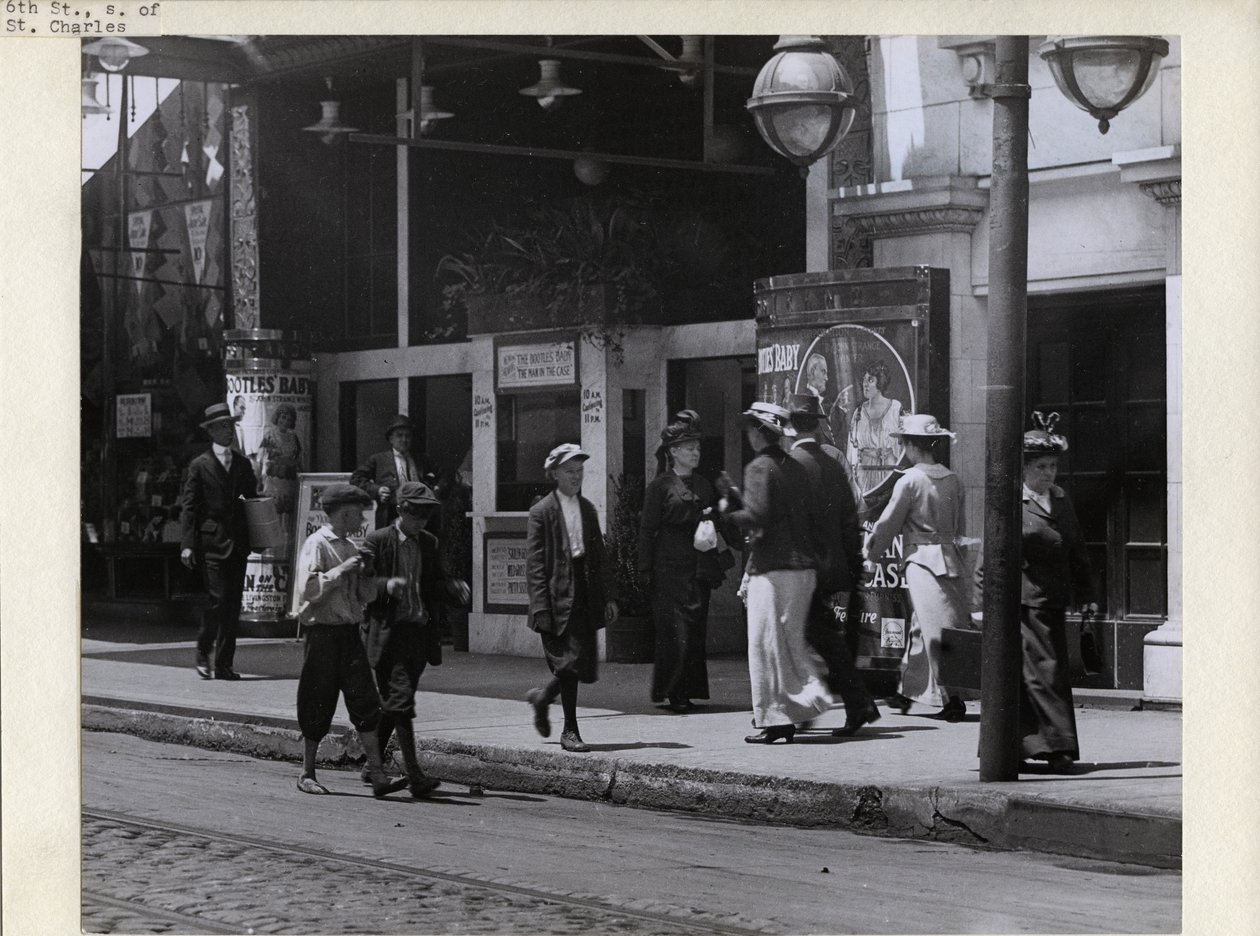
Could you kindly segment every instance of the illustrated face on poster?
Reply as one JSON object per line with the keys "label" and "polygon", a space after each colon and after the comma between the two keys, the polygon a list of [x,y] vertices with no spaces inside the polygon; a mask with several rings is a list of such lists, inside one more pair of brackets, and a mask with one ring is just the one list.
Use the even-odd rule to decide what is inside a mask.
{"label": "illustrated face on poster", "polygon": [[868,494],[880,486],[903,461],[904,452],[898,440],[888,434],[898,429],[902,413],[915,413],[916,389],[907,357],[912,357],[916,337],[912,324],[899,322],[879,326],[879,330],[856,324],[840,324],[814,334],[805,333],[786,343],[781,332],[759,351],[759,396],[763,401],[784,404],[788,393],[810,393],[818,398],[827,417],[819,427],[824,440],[841,450],[858,494]]}

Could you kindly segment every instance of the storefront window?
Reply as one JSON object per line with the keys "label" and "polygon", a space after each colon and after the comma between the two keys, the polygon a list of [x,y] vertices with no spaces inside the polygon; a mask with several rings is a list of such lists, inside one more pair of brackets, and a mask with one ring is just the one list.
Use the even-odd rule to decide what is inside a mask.
{"label": "storefront window", "polygon": [[496,507],[500,511],[528,511],[535,498],[551,489],[542,466],[550,449],[564,442],[581,443],[581,431],[578,389],[574,388],[555,391],[497,395],[497,458],[498,477]]}

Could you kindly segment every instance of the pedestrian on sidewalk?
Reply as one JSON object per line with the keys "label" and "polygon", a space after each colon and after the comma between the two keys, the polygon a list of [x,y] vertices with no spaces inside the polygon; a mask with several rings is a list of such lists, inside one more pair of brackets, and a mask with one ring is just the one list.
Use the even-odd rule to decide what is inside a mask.
{"label": "pedestrian on sidewalk", "polygon": [[316,756],[320,741],[328,734],[340,692],[364,750],[374,795],[380,797],[408,786],[406,778],[389,779],[384,770],[377,730],[381,717],[380,700],[359,630],[366,601],[371,598],[371,583],[363,581],[363,560],[350,536],[363,525],[363,510],[373,502],[367,494],[352,485],[340,483],[325,487],[320,504],[329,520],[305,540],[295,564],[295,589],[300,598],[298,617],[306,629],[303,662],[298,684],[297,714],[304,741],[303,771],[297,782],[297,790],[311,794],[329,793],[316,779]]}
{"label": "pedestrian on sidewalk", "polygon": [[351,474],[351,483],[362,490],[378,503],[376,514],[376,527],[381,528],[388,526],[397,515],[395,495],[400,484],[407,481],[424,481],[428,479],[427,463],[423,455],[418,458],[411,453],[411,446],[416,427],[408,416],[399,413],[386,429],[385,434],[390,449],[372,455]]}
{"label": "pedestrian on sidewalk", "polygon": [[749,538],[746,592],[749,664],[754,726],[761,731],[744,739],[749,743],[769,744],[779,740],[791,743],[797,723],[810,721],[832,704],[818,667],[806,644],[805,625],[817,578],[817,558],[821,548],[820,521],[806,471],[781,448],[781,439],[795,437],[786,408],[756,401],[743,415],[747,440],[757,454],[745,468],[743,493],[720,477],[721,509]]}
{"label": "pedestrian on sidewalk", "polygon": [[210,449],[193,458],[188,467],[180,496],[181,536],[180,560],[189,570],[200,564],[210,602],[204,614],[197,641],[195,667],[201,679],[240,680],[233,666],[249,543],[249,532],[243,499],[257,496],[259,483],[247,456],[233,450],[235,419],[225,402],[207,406],[200,424],[213,441]]}
{"label": "pedestrian on sidewalk", "polygon": [[[703,552],[696,545],[697,530],[703,520],[728,526],[716,512],[716,495],[712,485],[697,472],[701,456],[699,415],[684,409],[661,433],[662,444],[657,449],[658,475],[645,489],[637,548],[637,567],[651,595],[655,637],[655,652],[650,693],[652,703],[667,701],[671,710],[681,714],[695,709],[692,699],[709,699],[706,653],[707,621],[711,589],[723,583],[724,571],[716,542]],[[729,530],[721,531],[728,536],[736,535]]]}
{"label": "pedestrian on sidewalk", "polygon": [[578,685],[597,681],[597,630],[617,620],[616,587],[612,566],[606,559],[603,540],[594,506],[580,494],[585,462],[590,456],[573,443],[556,446],[544,460],[544,469],[556,488],[530,508],[527,530],[526,567],[529,597],[529,627],[540,635],[552,678],[545,688],[531,689],[527,698],[533,709],[535,727],[543,738],[550,736],[549,705],[559,695],[565,720],[559,744],[568,752],[589,752],[580,735],[576,716]]}
{"label": "pedestrian on sidewalk", "polygon": [[853,736],[863,726],[881,718],[875,702],[857,671],[844,633],[839,623],[839,613],[848,608],[850,597],[862,580],[862,536],[851,484],[838,449],[820,442],[818,435],[825,414],[818,398],[813,393],[793,394],[788,402],[791,425],[798,433],[788,453],[804,470],[812,490],[821,523],[824,550],[819,559],[818,579],[805,630],[806,641],[825,662],[829,690],[842,698],[846,713],[846,725],[831,732],[836,737]]}
{"label": "pedestrian on sidewalk", "polygon": [[865,552],[869,563],[885,553],[899,533],[903,538],[902,572],[909,594],[914,623],[901,678],[902,712],[913,702],[942,707],[934,716],[954,723],[964,719],[967,709],[957,690],[940,684],[941,645],[944,628],[970,628],[964,563],[957,540],[963,535],[964,515],[963,487],[958,476],[936,460],[939,452],[957,438],[929,414],[904,414],[899,429],[889,434],[903,446],[910,465],[895,483],[889,502],[866,539]]}
{"label": "pedestrian on sidewalk", "polygon": [[1023,434],[1023,491],[1021,621],[1023,660],[1020,712],[1023,756],[1028,759],[1046,760],[1055,772],[1068,772],[1080,757],[1068,660],[1065,619],[1067,606],[1078,607],[1081,612],[1097,612],[1099,606],[1093,601],[1094,585],[1083,534],[1070,498],[1055,482],[1061,453],[1069,448],[1065,436],[1053,432],[1059,415],[1033,412],[1039,428]]}
{"label": "pedestrian on sidewalk", "polygon": [[[441,784],[423,772],[417,758],[413,726],[417,682],[427,666],[441,664],[441,632],[436,614],[439,602],[446,600],[466,607],[470,596],[469,584],[451,574],[440,557],[438,538],[425,528],[440,501],[424,483],[411,481],[400,484],[395,497],[398,515],[392,524],[368,534],[362,549],[365,576],[371,576],[377,594],[367,606],[362,635],[381,699],[382,714],[376,734],[383,763],[391,733],[397,736],[413,798],[426,796]],[[370,771],[365,767],[362,779],[370,783]]]}

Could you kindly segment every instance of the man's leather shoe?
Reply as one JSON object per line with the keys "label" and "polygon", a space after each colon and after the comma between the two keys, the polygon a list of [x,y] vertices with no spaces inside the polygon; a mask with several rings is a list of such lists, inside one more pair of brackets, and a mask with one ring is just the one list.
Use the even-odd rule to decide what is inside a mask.
{"label": "man's leather shoe", "polygon": [[832,730],[832,737],[850,737],[854,735],[865,725],[878,720],[881,716],[877,708],[872,704],[869,709],[847,718],[845,726]]}
{"label": "man's leather shoe", "polygon": [[579,753],[584,752],[589,752],[590,748],[581,738],[577,731],[566,730],[562,732],[560,740],[561,747],[566,751]]}
{"label": "man's leather shoe", "polygon": [[753,744],[771,744],[781,739],[788,743],[792,742],[796,730],[794,724],[771,726],[763,729],[757,734],[745,737],[745,742]]}
{"label": "man's leather shoe", "polygon": [[966,707],[962,700],[956,697],[952,697],[947,702],[938,712],[930,717],[943,720],[952,723],[957,723],[963,721],[966,715]]}
{"label": "man's leather shoe", "polygon": [[533,709],[534,713],[534,725],[539,734],[545,738],[550,737],[551,727],[549,719],[548,706],[544,699],[542,689],[534,688],[527,693],[527,700]]}
{"label": "man's leather shoe", "polygon": [[242,678],[240,674],[229,668],[220,668],[215,671],[215,678],[220,680],[233,681],[237,681]]}
{"label": "man's leather shoe", "polygon": [[374,797],[380,798],[392,793],[400,791],[408,787],[410,781],[404,776],[390,778],[383,771],[379,778],[373,778],[372,789]]}
{"label": "man's leather shoe", "polygon": [[1050,755],[1048,759],[1050,771],[1057,774],[1072,774],[1075,761],[1071,755],[1061,752],[1057,752]]}
{"label": "man's leather shoe", "polygon": [[208,680],[215,678],[213,672],[208,665],[199,662],[196,666],[196,670],[201,679]]}
{"label": "man's leather shoe", "polygon": [[913,703],[911,699],[900,693],[894,693],[884,699],[885,703],[889,708],[897,710],[900,714],[904,715],[908,713]]}
{"label": "man's leather shoe", "polygon": [[423,774],[417,776],[409,779],[408,788],[410,795],[414,798],[422,798],[427,796],[435,790],[441,785],[439,779]]}

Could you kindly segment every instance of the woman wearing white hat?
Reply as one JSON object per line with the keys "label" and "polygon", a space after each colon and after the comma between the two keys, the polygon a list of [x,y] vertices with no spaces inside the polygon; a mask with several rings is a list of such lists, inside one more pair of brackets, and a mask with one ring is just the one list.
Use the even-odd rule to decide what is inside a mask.
{"label": "woman wearing white hat", "polygon": [[831,699],[821,679],[819,663],[806,644],[805,625],[816,582],[818,559],[823,550],[819,511],[815,509],[808,474],[779,446],[782,436],[796,436],[787,410],[777,405],[757,402],[743,414],[747,439],[758,455],[744,468],[744,493],[728,486],[719,505],[749,538],[747,605],[748,651],[754,726],[762,730],[744,739],[750,743],[769,744],[778,740],[793,741],[796,723],[808,722],[830,707]]}
{"label": "woman wearing white hat", "polygon": [[941,640],[944,627],[970,627],[963,560],[956,540],[962,536],[964,512],[963,488],[959,477],[936,460],[938,449],[957,438],[928,414],[904,414],[899,429],[889,434],[900,441],[911,464],[894,485],[889,503],[866,538],[865,551],[869,563],[885,553],[899,533],[903,536],[903,568],[920,642],[911,641],[902,674],[902,711],[908,711],[911,701],[941,707],[936,716],[955,723],[964,719],[967,708],[955,690],[939,684]]}

